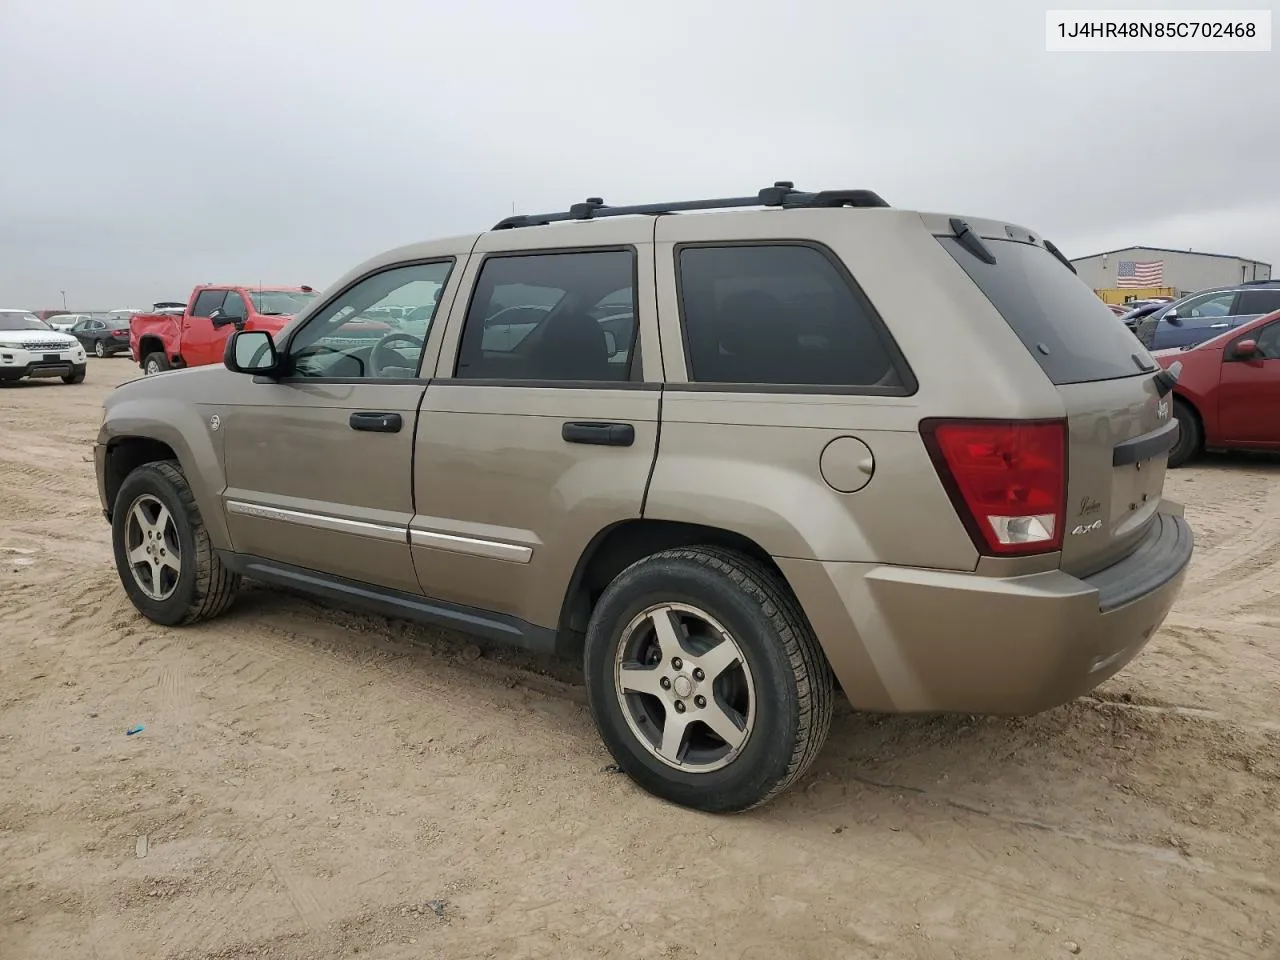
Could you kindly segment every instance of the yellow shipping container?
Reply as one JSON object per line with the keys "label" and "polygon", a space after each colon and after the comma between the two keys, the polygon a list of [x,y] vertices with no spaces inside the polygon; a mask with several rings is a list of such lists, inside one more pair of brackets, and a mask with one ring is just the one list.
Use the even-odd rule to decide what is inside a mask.
{"label": "yellow shipping container", "polygon": [[1161,297],[1178,298],[1177,289],[1170,287],[1158,287],[1156,288],[1123,288],[1095,289],[1094,291],[1106,304],[1123,304],[1131,300],[1149,299]]}

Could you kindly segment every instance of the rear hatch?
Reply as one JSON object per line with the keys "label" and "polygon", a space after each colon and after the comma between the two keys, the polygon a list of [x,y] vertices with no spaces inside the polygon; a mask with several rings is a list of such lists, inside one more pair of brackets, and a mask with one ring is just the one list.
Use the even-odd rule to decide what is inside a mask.
{"label": "rear hatch", "polygon": [[1067,481],[1061,557],[1062,569],[1085,577],[1116,562],[1135,549],[1160,506],[1168,453],[1176,437],[1176,422],[1171,417],[1172,398],[1158,389],[1156,376],[1161,370],[1149,353],[1056,252],[1018,228],[964,230],[957,220],[950,233],[936,238],[987,297],[1058,390],[1067,416]]}

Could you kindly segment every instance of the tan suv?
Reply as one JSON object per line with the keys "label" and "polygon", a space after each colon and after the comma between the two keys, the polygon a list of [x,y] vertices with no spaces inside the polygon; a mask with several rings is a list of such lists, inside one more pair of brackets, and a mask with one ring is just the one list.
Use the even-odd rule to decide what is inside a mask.
{"label": "tan suv", "polygon": [[[529,648],[583,655],[591,714],[619,766],[652,794],[709,811],[741,810],[775,797],[805,771],[827,735],[836,684],[857,710],[1025,714],[1063,704],[1117,672],[1145,645],[1176,599],[1193,546],[1179,507],[1161,498],[1167,453],[1177,436],[1168,394],[1174,383],[1076,275],[1053,245],[1015,225],[892,209],[871,191],[801,192],[782,182],[751,197],[622,208],[591,200],[560,214],[512,218],[483,233],[395,249],[352,270],[277,335],[245,330],[229,341],[224,366],[170,372],[124,385],[110,396],[94,454],[122,585],[143,615],[162,624],[190,623],[225,611],[242,576]],[[397,330],[357,322],[386,309],[404,317]]]}

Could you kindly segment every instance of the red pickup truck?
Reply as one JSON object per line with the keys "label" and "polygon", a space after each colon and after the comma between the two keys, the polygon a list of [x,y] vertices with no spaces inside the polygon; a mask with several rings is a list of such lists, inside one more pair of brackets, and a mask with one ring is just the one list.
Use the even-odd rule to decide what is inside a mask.
{"label": "red pickup truck", "polygon": [[317,294],[311,287],[254,287],[227,285],[202,285],[195,287],[183,313],[161,312],[135,314],[130,321],[130,349],[134,360],[147,375],[178,367],[188,367],[222,362],[226,341],[235,329],[264,330],[276,335],[293,316],[311,302]]}

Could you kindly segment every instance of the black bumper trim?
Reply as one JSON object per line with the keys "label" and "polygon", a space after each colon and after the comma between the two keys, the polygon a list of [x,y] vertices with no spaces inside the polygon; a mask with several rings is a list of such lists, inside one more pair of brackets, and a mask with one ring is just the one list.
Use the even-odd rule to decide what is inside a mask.
{"label": "black bumper trim", "polygon": [[1190,561],[1195,546],[1192,528],[1180,517],[1159,512],[1152,522],[1147,534],[1135,550],[1119,562],[1084,579],[1085,583],[1097,590],[1100,610],[1105,613],[1123,606],[1160,588],[1181,574]]}

